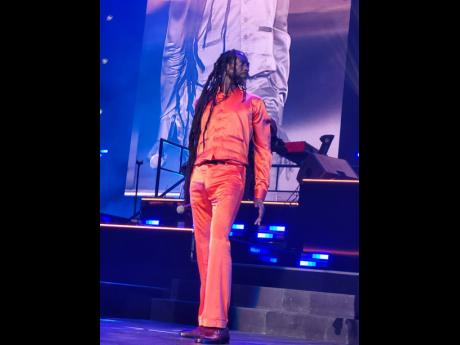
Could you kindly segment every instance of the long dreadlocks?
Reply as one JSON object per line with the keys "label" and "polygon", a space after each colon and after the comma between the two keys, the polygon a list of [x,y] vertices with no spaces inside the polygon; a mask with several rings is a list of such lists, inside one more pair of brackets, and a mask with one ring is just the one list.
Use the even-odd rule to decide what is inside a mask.
{"label": "long dreadlocks", "polygon": [[185,203],[190,203],[189,189],[191,176],[196,158],[198,144],[201,132],[201,122],[205,108],[210,103],[210,112],[204,129],[203,140],[214,108],[217,103],[216,96],[224,81],[227,74],[227,66],[233,65],[233,73],[231,76],[231,83],[230,88],[226,91],[224,99],[228,97],[231,90],[237,87],[241,88],[243,92],[243,96],[242,103],[246,98],[246,83],[244,78],[240,78],[236,72],[236,66],[237,58],[247,63],[247,58],[243,52],[234,49],[229,51],[222,53],[214,65],[213,71],[210,74],[204,86],[201,94],[197,102],[195,112],[189,137],[189,157],[185,174],[184,195]]}

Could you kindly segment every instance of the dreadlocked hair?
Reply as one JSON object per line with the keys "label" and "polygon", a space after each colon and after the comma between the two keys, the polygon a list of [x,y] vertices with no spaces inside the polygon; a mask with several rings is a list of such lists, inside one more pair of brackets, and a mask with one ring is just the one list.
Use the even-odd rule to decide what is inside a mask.
{"label": "dreadlocked hair", "polygon": [[184,194],[185,204],[190,202],[189,188],[191,176],[195,162],[199,140],[201,133],[201,122],[205,108],[210,102],[210,109],[204,130],[203,137],[203,145],[205,140],[204,136],[208,127],[209,122],[215,106],[217,103],[216,96],[221,86],[224,82],[228,65],[233,64],[233,74],[231,77],[231,83],[230,87],[226,92],[224,99],[226,99],[234,88],[240,87],[243,92],[243,97],[242,102],[246,101],[246,81],[236,76],[236,62],[239,56],[246,57],[243,52],[234,49],[226,52],[222,53],[214,65],[214,67],[207,80],[204,86],[201,94],[197,102],[191,128],[188,147],[189,151],[189,157],[185,174]]}

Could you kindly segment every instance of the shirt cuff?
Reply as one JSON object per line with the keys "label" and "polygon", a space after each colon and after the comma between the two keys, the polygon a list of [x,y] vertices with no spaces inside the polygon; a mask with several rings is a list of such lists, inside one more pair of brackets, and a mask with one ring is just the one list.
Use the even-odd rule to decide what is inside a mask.
{"label": "shirt cuff", "polygon": [[261,188],[256,188],[254,194],[254,199],[258,199],[264,201],[267,193],[267,191]]}

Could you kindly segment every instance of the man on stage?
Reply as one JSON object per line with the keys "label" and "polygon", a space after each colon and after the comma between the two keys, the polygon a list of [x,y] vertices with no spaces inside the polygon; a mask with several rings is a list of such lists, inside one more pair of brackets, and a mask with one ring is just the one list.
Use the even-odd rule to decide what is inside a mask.
{"label": "man on stage", "polygon": [[254,204],[258,211],[258,217],[254,223],[260,225],[264,211],[263,202],[268,190],[272,156],[270,148],[270,119],[263,101],[259,96],[246,92],[246,82],[249,70],[249,63],[245,54],[237,50],[230,50],[222,54],[215,63],[195,107],[195,113],[189,138],[189,158],[186,175],[185,192],[185,201],[191,203],[197,258],[201,284],[200,291],[200,304],[198,312],[198,328],[180,332],[180,336],[194,338],[196,343],[215,344],[227,344],[230,338],[227,326],[231,292],[231,271],[232,267],[229,234],[243,196],[250,140],[254,142],[254,165],[255,173]]}

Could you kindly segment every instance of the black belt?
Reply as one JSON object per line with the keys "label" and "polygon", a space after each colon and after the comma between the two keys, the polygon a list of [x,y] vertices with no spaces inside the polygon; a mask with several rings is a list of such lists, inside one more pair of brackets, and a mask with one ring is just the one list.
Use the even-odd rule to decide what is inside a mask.
{"label": "black belt", "polygon": [[199,166],[207,164],[214,164],[212,165],[223,164],[236,165],[247,166],[243,164],[240,164],[237,162],[229,160],[206,160],[199,164]]}
{"label": "black belt", "polygon": [[225,160],[207,160],[203,162],[199,165],[212,164],[229,164],[229,161]]}

